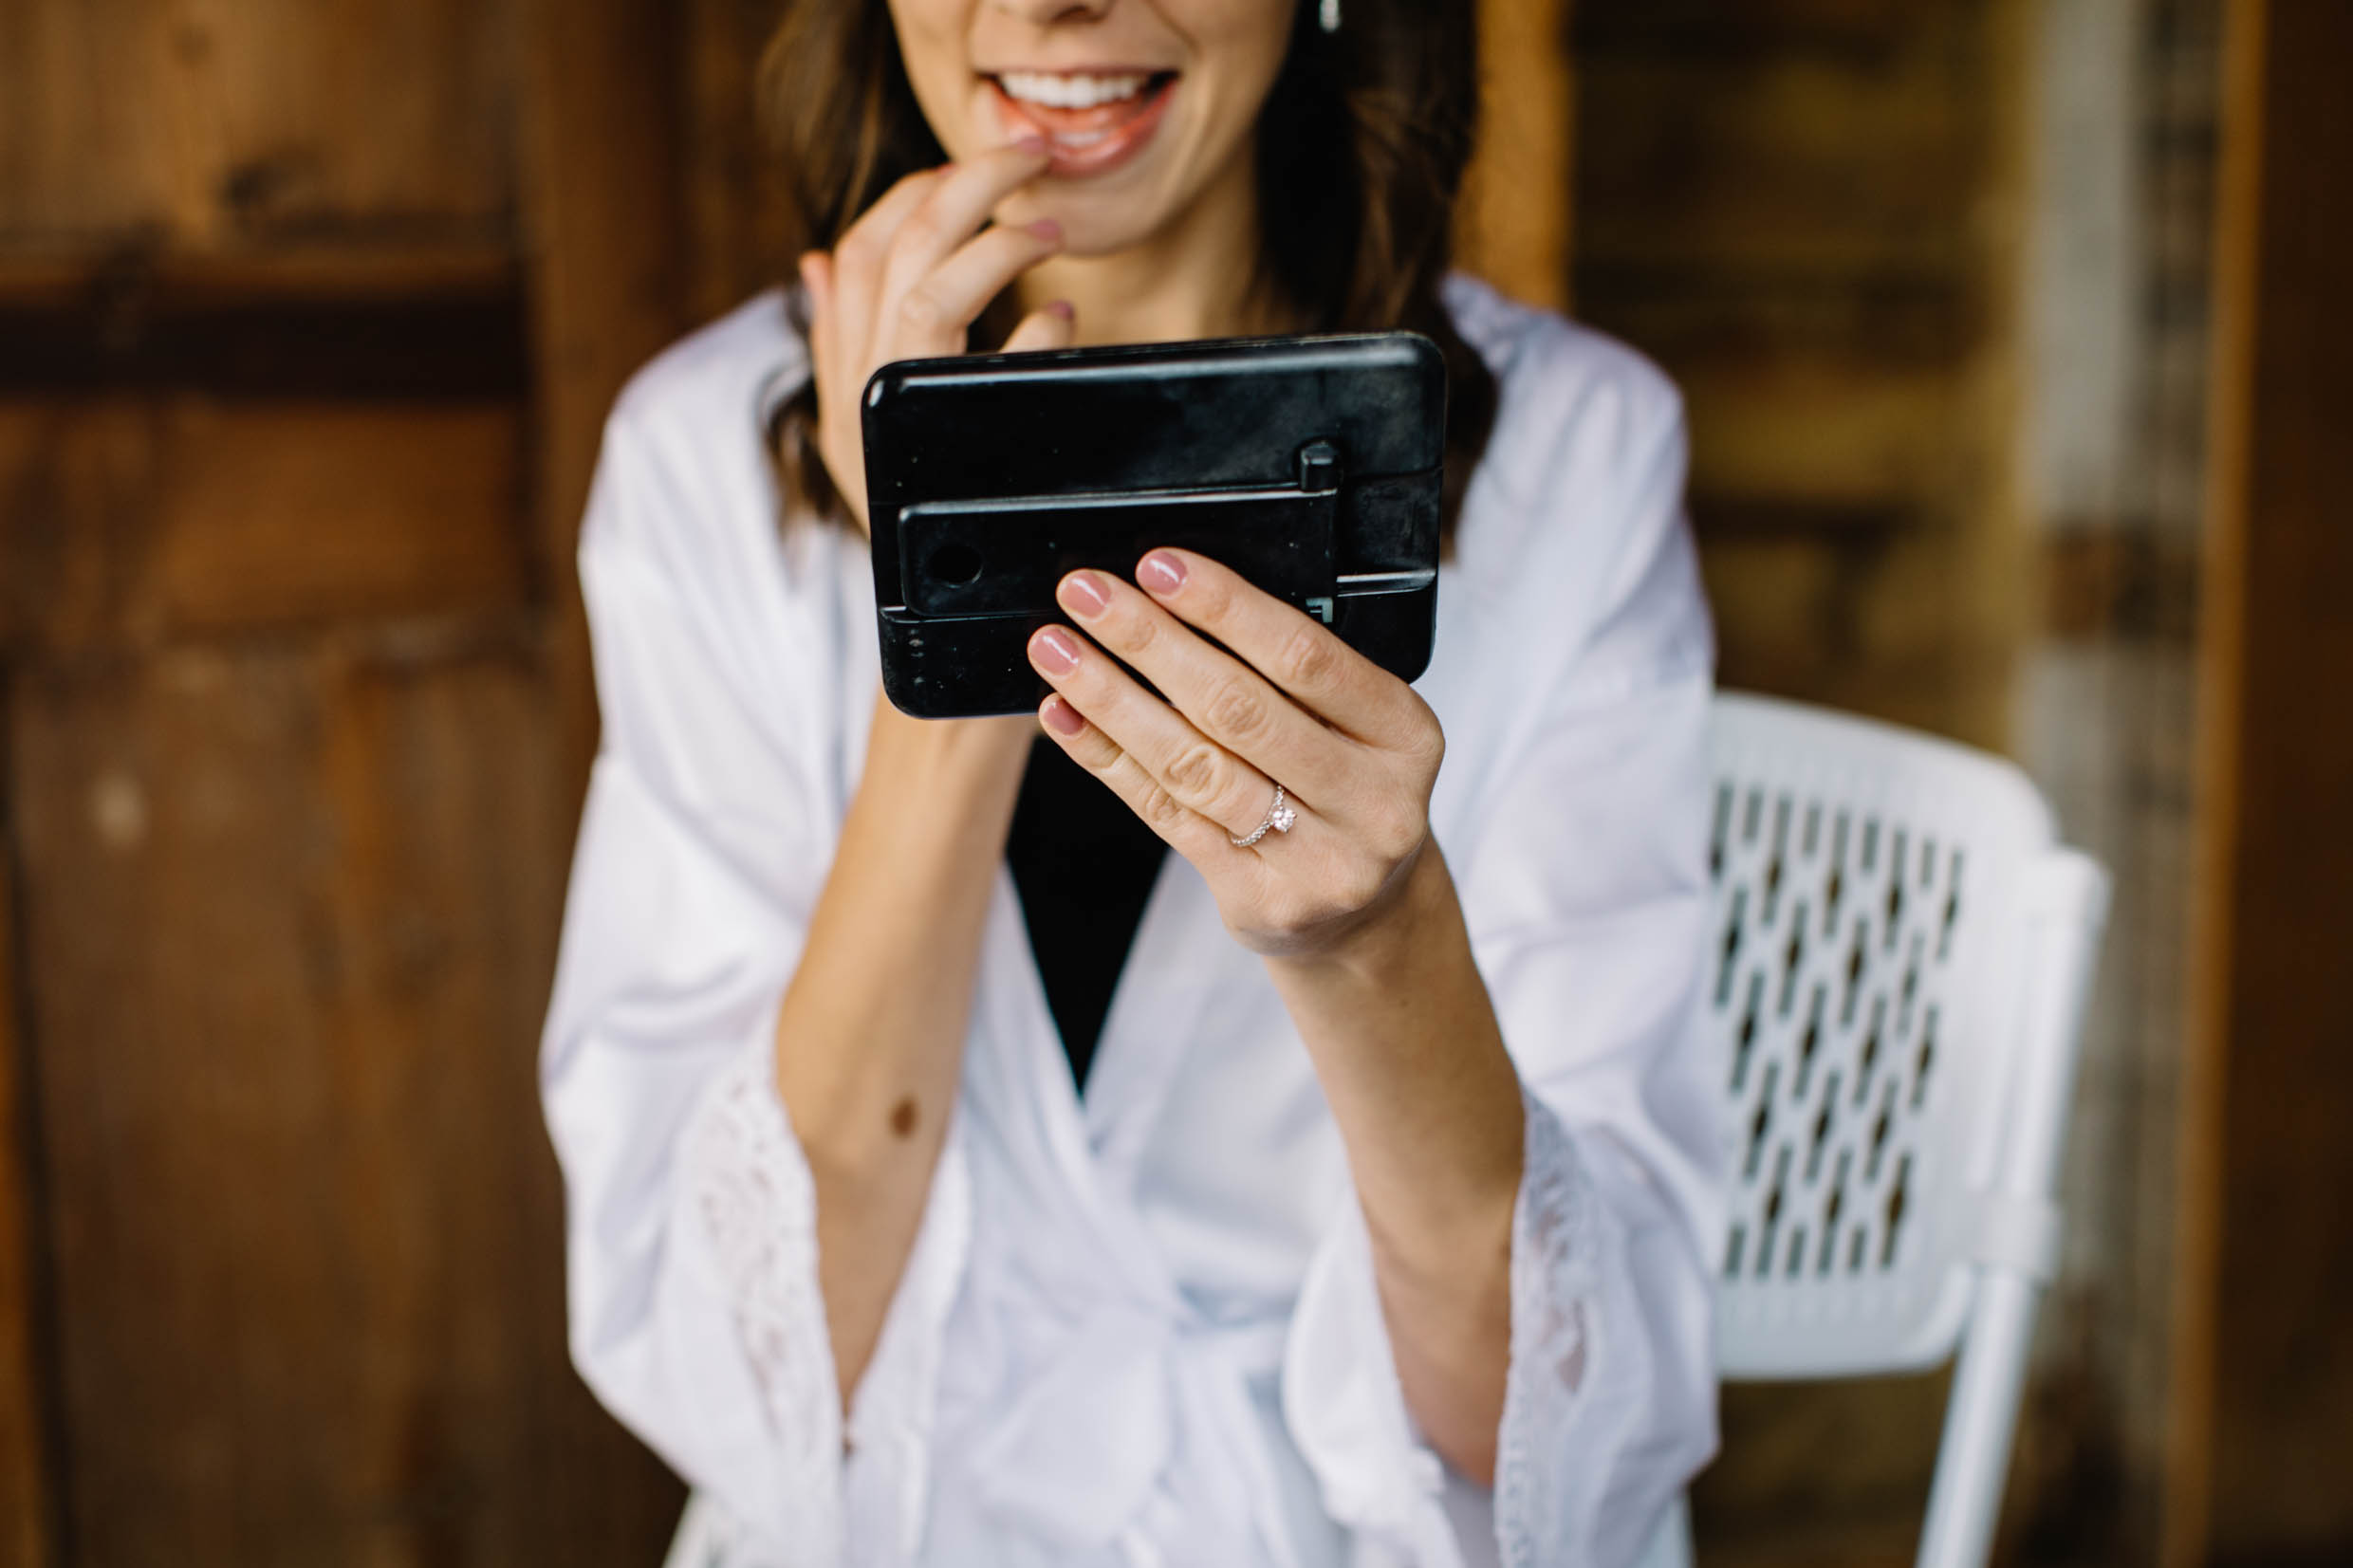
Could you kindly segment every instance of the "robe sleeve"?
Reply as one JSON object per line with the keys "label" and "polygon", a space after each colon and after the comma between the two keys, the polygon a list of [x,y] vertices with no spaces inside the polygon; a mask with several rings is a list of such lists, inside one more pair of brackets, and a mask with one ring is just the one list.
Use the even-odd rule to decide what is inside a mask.
{"label": "robe sleeve", "polygon": [[1479,966],[1522,1080],[1527,1155],[1512,1225],[1510,1356],[1491,1503],[1492,1542],[1459,1536],[1491,1510],[1454,1506],[1469,1487],[1422,1445],[1400,1394],[1361,1217],[1353,1202],[1318,1251],[1297,1308],[1285,1373],[1286,1413],[1337,1519],[1424,1568],[1468,1560],[1622,1568],[1640,1558],[1672,1501],[1715,1448],[1710,1267],[1722,1222],[1715,1088],[1694,1020],[1705,970],[1707,734],[1714,647],[1681,503],[1685,448],[1679,405],[1668,392],[1631,452],[1626,480],[1600,498],[1631,522],[1588,629],[1535,690],[1542,712],[1481,798],[1475,835],[1447,846]]}
{"label": "robe sleeve", "polygon": [[777,635],[743,609],[744,574],[772,567],[722,525],[731,512],[771,527],[758,499],[728,494],[694,457],[694,441],[625,398],[608,427],[579,552],[603,725],[571,875],[555,990],[542,1043],[542,1100],[565,1183],[569,1336],[575,1365],[604,1405],[690,1483],[733,1543],[730,1561],[798,1565],[900,1559],[912,1552],[937,1346],[968,1226],[961,1147],[954,1129],[906,1273],[845,1424],[817,1274],[812,1180],[773,1084],[773,1028],[832,850],[819,759],[791,738],[824,731],[797,711],[820,701],[820,672],[798,686],[762,673]]}

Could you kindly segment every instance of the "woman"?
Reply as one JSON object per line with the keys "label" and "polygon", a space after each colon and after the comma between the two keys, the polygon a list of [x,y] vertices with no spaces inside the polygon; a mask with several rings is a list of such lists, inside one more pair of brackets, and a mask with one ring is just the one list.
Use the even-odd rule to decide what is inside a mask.
{"label": "woman", "polygon": [[[605,726],[577,859],[543,1073],[549,1122],[568,1182],[574,1354],[598,1394],[697,1488],[697,1555],[731,1563],[1623,1563],[1714,1444],[1706,1263],[1714,1228],[1713,1085],[1684,1025],[1701,967],[1707,622],[1681,514],[1682,423],[1672,389],[1627,353],[1444,271],[1474,92],[1467,6],[1439,1],[804,0],[790,6],[769,63],[812,243],[796,291],[764,297],[662,357],[616,407],[581,547]],[[1051,692],[1035,718],[917,722],[879,698],[856,400],[876,364],[1002,341],[1015,348],[1404,324],[1431,332],[1451,358],[1450,531],[1435,659],[1417,692],[1201,556],[1155,550],[1132,576],[1073,573],[1029,652]]]}

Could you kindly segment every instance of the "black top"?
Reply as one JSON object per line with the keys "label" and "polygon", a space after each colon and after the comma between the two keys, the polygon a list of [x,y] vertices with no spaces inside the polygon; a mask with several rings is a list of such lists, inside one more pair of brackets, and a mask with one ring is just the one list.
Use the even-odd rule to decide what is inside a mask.
{"label": "black top", "polygon": [[1120,972],[1132,944],[1167,846],[1119,797],[1067,756],[1051,739],[1041,735],[1033,744],[1010,827],[1007,854],[1048,1002],[1077,1084],[1083,1089]]}

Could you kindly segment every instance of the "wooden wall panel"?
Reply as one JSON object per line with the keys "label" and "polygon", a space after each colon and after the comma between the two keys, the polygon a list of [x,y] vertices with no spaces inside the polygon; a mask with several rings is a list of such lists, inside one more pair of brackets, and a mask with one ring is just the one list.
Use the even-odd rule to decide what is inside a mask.
{"label": "wooden wall panel", "polygon": [[1477,0],[1482,96],[1479,139],[1456,217],[1457,262],[1518,299],[1559,310],[1568,303],[1574,97],[1567,37],[1573,0]]}
{"label": "wooden wall panel", "polygon": [[710,320],[791,275],[795,260],[789,249],[783,167],[766,135],[754,91],[757,65],[778,14],[770,0],[685,0],[684,82],[678,157],[683,222],[681,269],[693,320]]}
{"label": "wooden wall panel", "polygon": [[[654,1562],[680,1501],[658,1464],[593,1404],[565,1354],[559,1179],[541,1127],[533,1067],[577,797],[584,685],[568,545],[602,415],[621,377],[673,331],[670,275],[636,264],[671,242],[662,208],[675,86],[655,0],[527,9],[524,0],[35,0],[0,7],[0,672],[9,693],[4,799],[19,859],[27,1056],[46,1185],[0,1184],[55,1242],[33,1305],[58,1327],[25,1400],[54,1410],[52,1540],[60,1564]],[[12,1274],[28,1255],[0,1219],[0,1358],[10,1356]],[[13,1390],[0,1399],[0,1517],[20,1471]],[[518,152],[539,131],[561,144],[562,178],[529,185]]]}
{"label": "wooden wall panel", "polygon": [[2353,1231],[2344,1211],[2353,1179],[2353,728],[2344,723],[2345,676],[2353,672],[2353,530],[2345,526],[2345,496],[2353,491],[2353,316],[2344,305],[2345,257],[2353,251],[2353,103],[2342,89],[2344,63],[2353,59],[2353,10],[2339,0],[2240,0],[2233,27],[2233,93],[2226,111],[2227,212],[2243,228],[2225,236],[2228,277],[2218,304],[2215,463],[2210,563],[2215,604],[2204,654],[2210,815],[2205,844],[2197,1110],[2219,1134],[2218,1251],[2191,1250],[2190,1320],[2212,1333],[2190,1381],[2211,1403],[2210,1446],[2187,1455],[2206,1471],[2184,1479],[2212,1511],[2202,1524],[2213,1561],[2238,1564],[2343,1563],[2353,1549],[2353,1342],[2343,1330],[2353,1285]]}
{"label": "wooden wall panel", "polygon": [[69,1522],[79,1563],[652,1561],[671,1499],[638,1483],[643,1461],[588,1410],[564,1354],[555,1178],[538,1125],[533,1058],[568,828],[552,789],[555,715],[538,640],[521,622],[335,636],[311,646],[176,651],[135,665],[104,660],[22,674],[12,739],[42,1077],[41,1112],[53,1171],[65,1404],[73,1435]]}
{"label": "wooden wall panel", "polygon": [[511,606],[523,602],[532,582],[523,519],[524,421],[513,405],[293,403],[117,397],[44,403],[0,402],[0,641],[52,652],[335,622],[340,619]]}
{"label": "wooden wall panel", "polygon": [[509,7],[466,0],[350,0],[330,8],[300,0],[92,0],[92,4],[18,3],[0,9],[0,233],[12,245],[122,240],[199,247],[291,234],[495,231],[508,221],[514,196],[509,113],[512,62]]}
{"label": "wooden wall panel", "polygon": [[563,755],[562,789],[574,802],[583,796],[598,732],[585,626],[574,565],[575,545],[606,415],[630,374],[689,326],[680,197],[682,17],[661,0],[609,0],[588,6],[550,0],[519,0],[518,16],[527,68],[517,107],[524,148],[536,399],[533,533],[552,593]]}
{"label": "wooden wall panel", "polygon": [[2022,186],[2023,65],[2018,7],[2008,0],[1926,0],[1900,8],[1826,0],[1763,0],[1748,6],[1581,0],[1576,15],[1578,88],[1574,291],[1581,316],[1656,356],[1685,389],[1695,431],[1693,500],[1729,683],[1806,696],[1998,746],[2005,738],[2010,665],[2021,625],[2012,442],[2016,349],[2011,296]]}
{"label": "wooden wall panel", "polygon": [[[51,1467],[41,1356],[45,1293],[39,1260],[37,1196],[40,1187],[33,1134],[35,1124],[23,1078],[31,1059],[18,1025],[28,998],[16,975],[20,951],[15,926],[16,889],[12,836],[7,833],[9,789],[0,777],[0,1562],[41,1568],[51,1562],[49,1520]],[[8,692],[0,683],[0,735],[5,733]]]}

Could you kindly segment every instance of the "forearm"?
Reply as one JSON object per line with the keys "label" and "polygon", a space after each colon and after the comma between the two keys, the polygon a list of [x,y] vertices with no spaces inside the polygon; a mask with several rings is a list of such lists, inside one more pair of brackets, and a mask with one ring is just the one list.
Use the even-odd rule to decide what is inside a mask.
{"label": "forearm", "polygon": [[844,1402],[865,1369],[919,1227],[955,1093],[988,901],[1034,723],[1027,719],[936,723],[908,719],[879,699],[864,768],[797,970],[779,1009],[775,1046],[777,1087],[809,1165],[816,1192],[820,1282]]}
{"label": "forearm", "polygon": [[1370,1238],[1378,1283],[1405,1398],[1433,1446],[1458,1471],[1484,1485],[1491,1477],[1509,1359],[1511,1229],[1523,1159],[1524,1111],[1518,1080],[1474,964],[1450,876],[1434,842],[1410,871],[1394,906],[1340,948],[1312,959],[1269,959],[1269,968],[1313,1059],[1343,1139]]}

